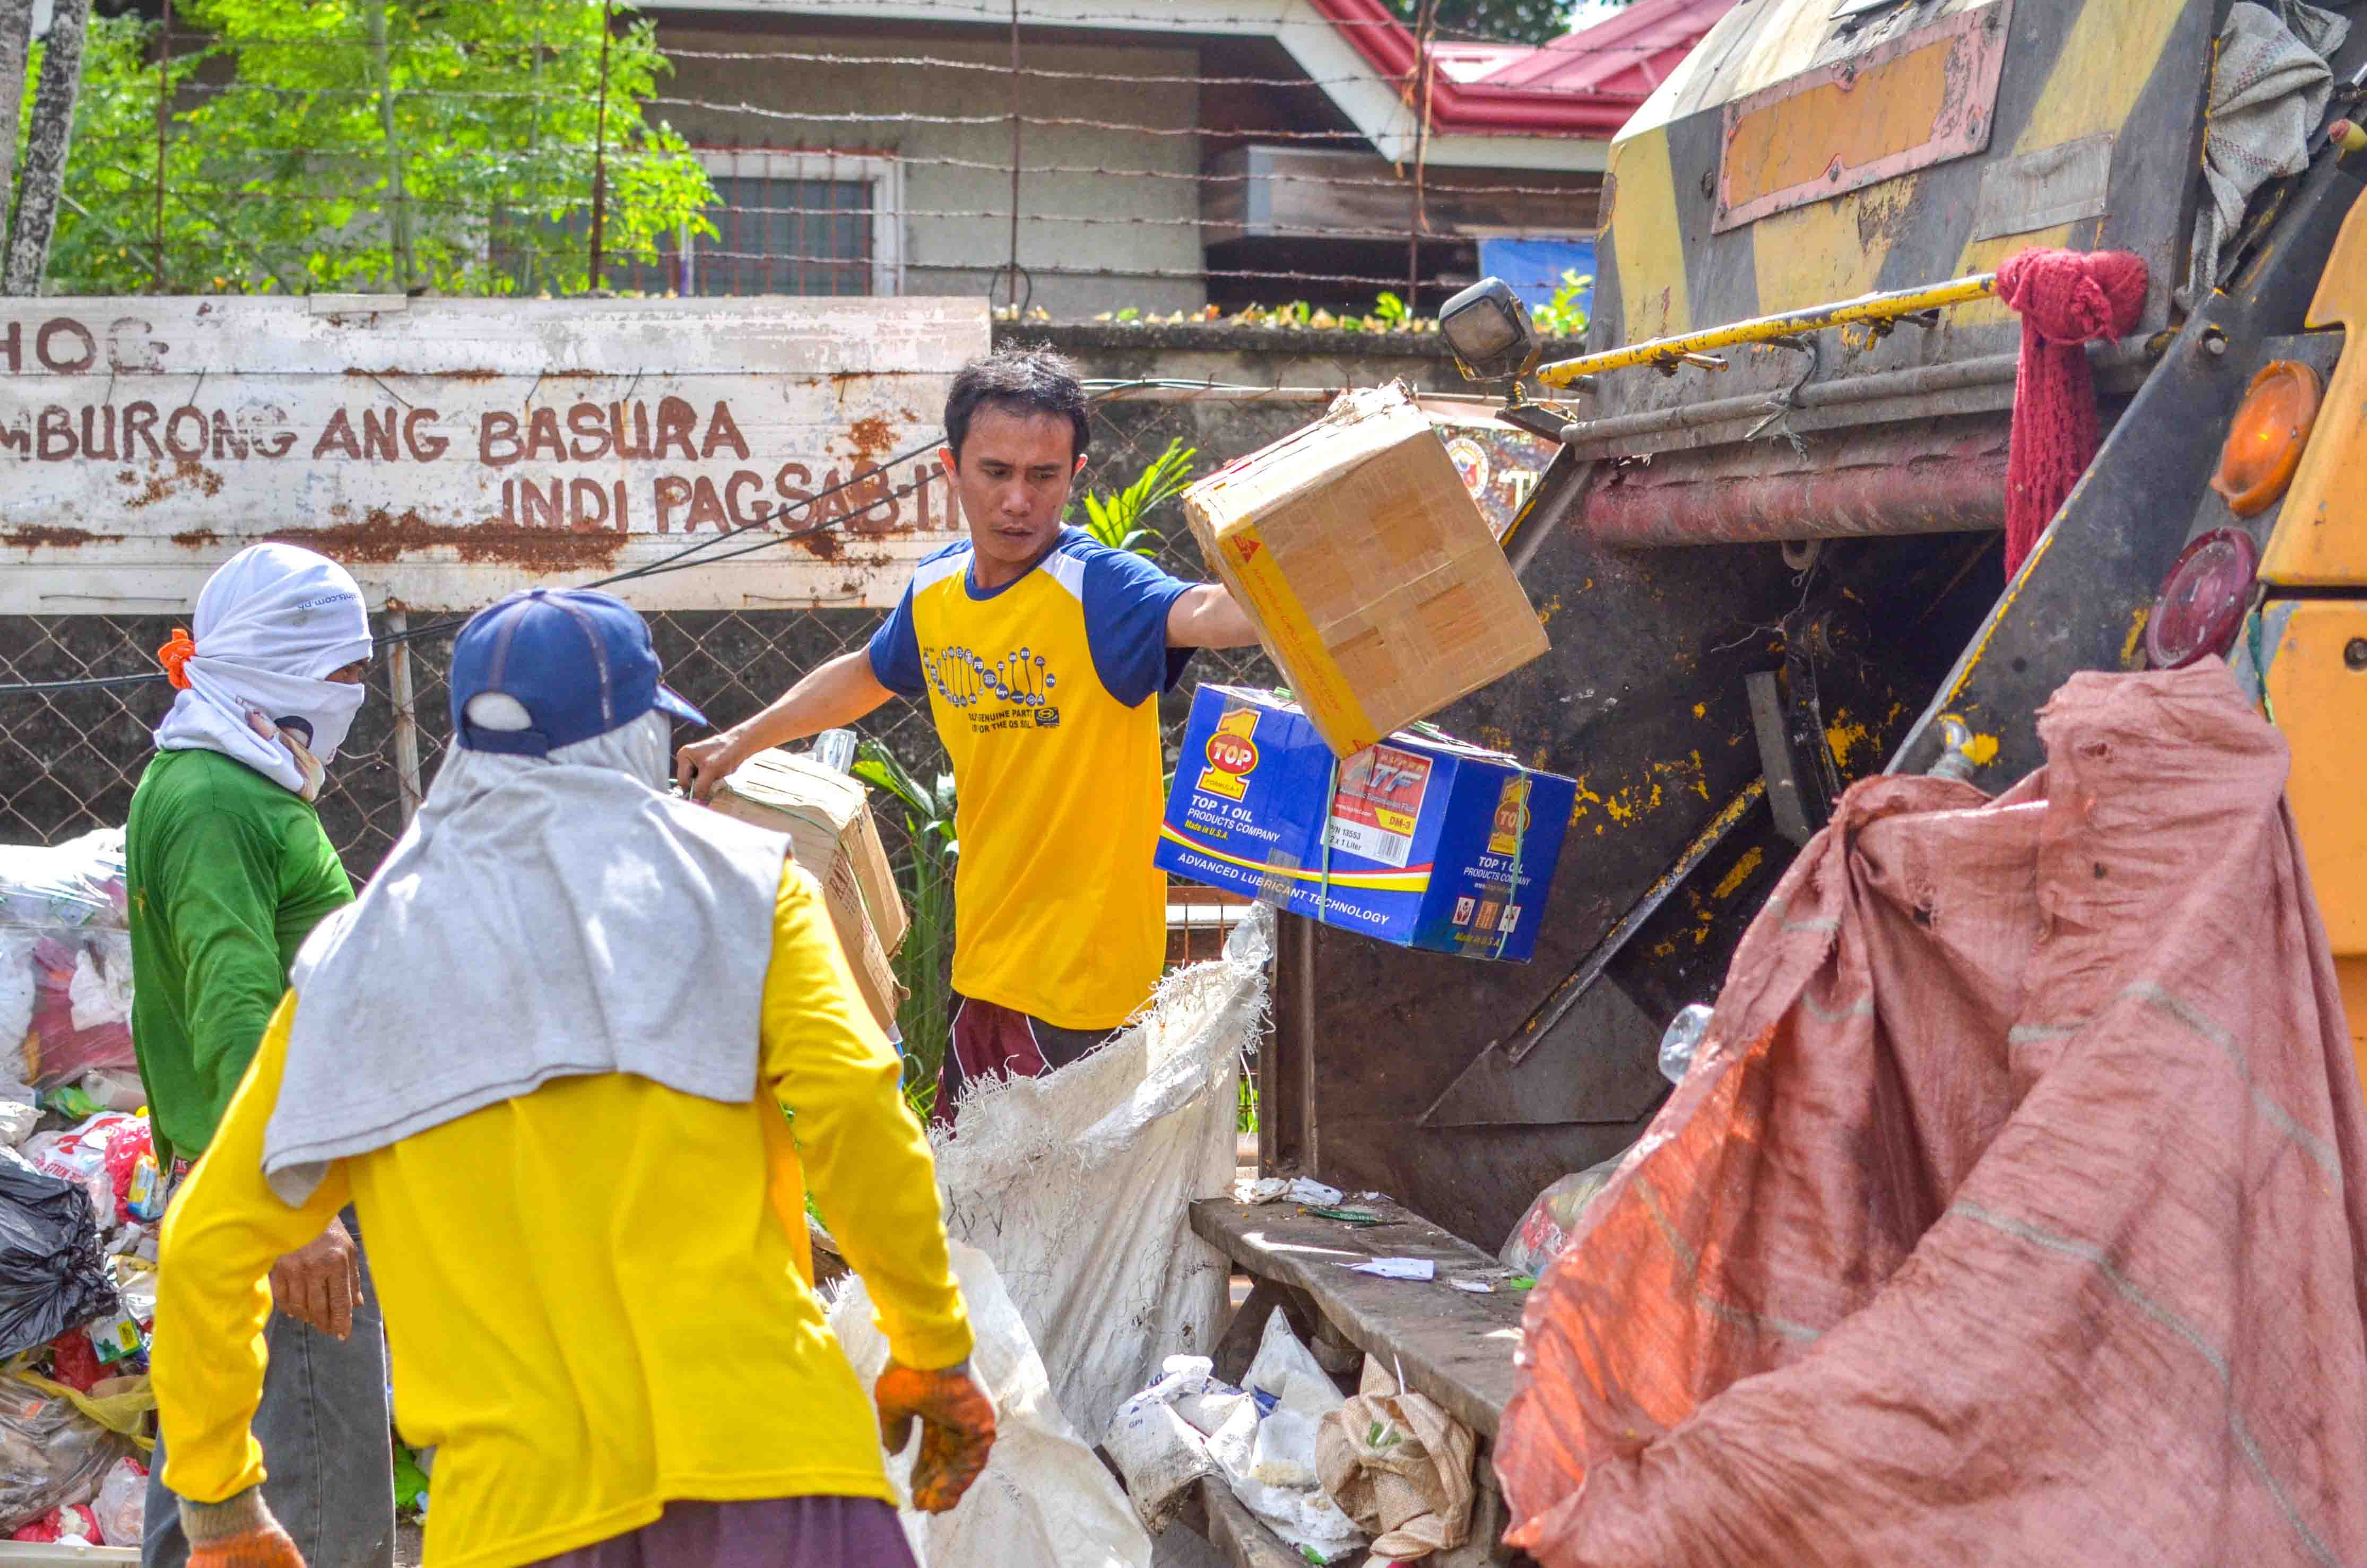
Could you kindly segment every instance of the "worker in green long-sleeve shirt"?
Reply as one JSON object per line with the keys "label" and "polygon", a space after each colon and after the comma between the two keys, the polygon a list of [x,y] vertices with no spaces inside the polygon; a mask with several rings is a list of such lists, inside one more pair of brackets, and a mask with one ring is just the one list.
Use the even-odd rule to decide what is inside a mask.
{"label": "worker in green long-sleeve shirt", "polygon": [[134,1039],[148,1093],[160,1165],[194,1160],[206,1149],[282,994],[298,948],[322,918],[354,899],[352,883],[324,833],[312,805],[242,763],[213,751],[190,749],[157,752],[135,793],[127,832],[134,970]]}
{"label": "worker in green long-sleeve shirt", "polygon": [[[315,812],[324,771],[359,708],[371,642],[366,608],[355,579],[332,561],[292,546],[266,543],[238,552],[212,575],[198,597],[191,635],[178,631],[159,655],[178,692],[128,813],[126,859],[134,973],[133,1034],[170,1205],[183,1173],[204,1153],[260,1045],[299,949],[321,920],[354,899],[353,887]],[[391,1568],[393,1527],[383,1334],[357,1239],[335,1221],[323,1235],[271,1269],[270,1371],[254,1426],[270,1472],[265,1492],[313,1568]],[[193,1555],[176,1501],[164,1491],[162,1445],[150,1478],[142,1568],[181,1568]]]}

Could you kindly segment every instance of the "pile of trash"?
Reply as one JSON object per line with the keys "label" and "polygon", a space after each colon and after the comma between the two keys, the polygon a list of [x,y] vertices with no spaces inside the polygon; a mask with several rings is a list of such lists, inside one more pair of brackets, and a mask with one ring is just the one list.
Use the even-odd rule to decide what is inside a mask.
{"label": "pile of trash", "polygon": [[1365,1357],[1353,1396],[1345,1394],[1277,1309],[1266,1319],[1258,1351],[1237,1387],[1217,1378],[1206,1357],[1170,1357],[1160,1379],[1119,1407],[1105,1441],[1145,1528],[1156,1534],[1172,1523],[1205,1481],[1218,1482],[1267,1528],[1310,1562],[1330,1563],[1368,1548],[1370,1562],[1398,1562],[1460,1546],[1470,1535],[1477,1436],[1432,1400],[1407,1389],[1399,1372]]}
{"label": "pile of trash", "polygon": [[148,1345],[155,1301],[156,1229],[164,1191],[138,1079],[130,1030],[131,976],[120,830],[100,830],[54,848],[0,846],[0,1535],[23,1541],[138,1545],[147,1482]]}

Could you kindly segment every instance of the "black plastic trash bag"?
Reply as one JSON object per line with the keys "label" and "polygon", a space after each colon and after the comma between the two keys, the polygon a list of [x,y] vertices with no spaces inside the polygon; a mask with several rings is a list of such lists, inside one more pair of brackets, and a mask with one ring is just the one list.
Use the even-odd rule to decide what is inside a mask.
{"label": "black plastic trash bag", "polygon": [[38,1171],[12,1151],[0,1150],[0,1361],[44,1343],[68,1329],[118,1310],[119,1301],[107,1271],[100,1234],[85,1191]]}

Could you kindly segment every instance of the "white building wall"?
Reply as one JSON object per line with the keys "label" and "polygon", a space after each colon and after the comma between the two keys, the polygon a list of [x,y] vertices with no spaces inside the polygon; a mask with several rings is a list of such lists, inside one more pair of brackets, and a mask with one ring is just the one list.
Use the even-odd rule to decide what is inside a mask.
{"label": "white building wall", "polygon": [[[1011,79],[1005,71],[853,62],[868,58],[924,56],[987,66],[1008,66],[1009,43],[907,36],[876,38],[702,28],[660,15],[659,44],[680,52],[661,97],[698,101],[651,108],[696,144],[892,153],[902,163],[903,290],[909,294],[983,295],[1010,253]],[[1165,313],[1204,303],[1197,182],[1201,142],[1197,134],[1144,135],[1077,126],[1023,126],[1022,165],[1187,176],[1164,178],[1087,174],[1023,175],[1018,256],[1033,278],[1033,303],[1065,320],[1129,307]],[[1150,126],[1189,133],[1198,123],[1198,88],[1191,83],[1116,83],[1093,78],[1104,75],[1193,77],[1199,71],[1196,49],[1042,44],[1027,41],[1023,61],[1033,69],[1081,73],[1080,78],[1022,77],[1022,115]],[[814,116],[995,117],[993,123],[969,125],[785,118],[798,111]],[[824,55],[850,62],[702,59],[697,51]],[[1094,276],[1103,270],[1181,276]]]}

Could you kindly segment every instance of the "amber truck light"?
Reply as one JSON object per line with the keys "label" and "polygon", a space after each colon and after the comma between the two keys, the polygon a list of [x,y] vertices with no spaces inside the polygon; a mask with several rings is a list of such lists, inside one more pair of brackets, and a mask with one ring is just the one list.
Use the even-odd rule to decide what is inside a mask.
{"label": "amber truck light", "polygon": [[2145,643],[2153,669],[2180,669],[2209,655],[2224,654],[2232,644],[2250,607],[2257,565],[2257,550],[2249,535],[2240,529],[2224,528],[2203,533],[2185,548],[2169,574],[2146,627]]}
{"label": "amber truck light", "polygon": [[2233,421],[2212,486],[2238,518],[2258,516],[2282,498],[2292,480],[2320,406],[2323,386],[2315,369],[2295,361],[2277,360],[2266,365],[2255,377]]}

